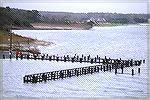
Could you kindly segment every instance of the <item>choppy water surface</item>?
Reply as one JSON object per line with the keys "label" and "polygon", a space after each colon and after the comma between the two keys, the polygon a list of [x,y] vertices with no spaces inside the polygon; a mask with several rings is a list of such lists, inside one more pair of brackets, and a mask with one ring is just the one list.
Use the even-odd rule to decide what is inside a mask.
{"label": "choppy water surface", "polygon": [[[138,75],[136,66],[134,69],[137,75],[131,76],[131,68],[125,69],[125,74],[119,74],[115,75],[114,72],[102,72],[91,75],[87,75],[76,77],[74,77],[62,80],[52,81],[48,81],[47,83],[27,84],[23,84],[22,78],[25,74],[29,74],[38,73],[56,70],[71,68],[78,67],[82,67],[91,65],[92,64],[81,63],[59,62],[51,61],[53,62],[46,61],[24,60],[14,60],[16,59],[11,60],[7,59],[8,60],[3,60],[3,92],[4,96],[25,96],[40,97],[44,96],[48,97],[55,96],[53,97],[80,96],[87,96],[85,97],[92,96],[128,96],[143,97],[147,96],[147,68],[146,63],[141,65],[141,73],[142,74]],[[25,36],[56,43],[56,45],[51,47],[37,47],[44,53],[53,54],[64,55],[68,54],[73,56],[75,53],[81,55],[81,54],[94,56],[98,55],[102,57],[106,56],[112,58],[133,59],[137,59],[141,60],[146,59],[147,53],[147,26],[133,25],[128,26],[106,27],[95,27],[90,30],[14,30],[13,32],[20,35]]]}

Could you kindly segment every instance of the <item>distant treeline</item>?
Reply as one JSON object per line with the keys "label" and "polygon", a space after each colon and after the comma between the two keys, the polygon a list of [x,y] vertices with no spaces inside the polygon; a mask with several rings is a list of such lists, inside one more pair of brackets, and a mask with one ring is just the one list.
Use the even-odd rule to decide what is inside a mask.
{"label": "distant treeline", "polygon": [[[146,14],[126,14],[108,13],[78,13],[60,12],[48,12],[44,11],[30,10],[17,9],[8,7],[0,7],[0,29],[4,29],[6,30],[11,28],[12,27],[32,27],[31,23],[39,23],[43,22],[46,23],[59,24],[63,24],[80,23],[87,23],[88,20],[95,19],[93,20],[97,21],[97,19],[105,19],[105,22],[115,23],[128,24],[133,23],[131,24],[142,23],[147,23],[149,18],[150,18],[150,15]],[[88,22],[90,25],[91,23]]]}
{"label": "distant treeline", "polygon": [[[65,21],[69,20],[71,22],[77,21],[78,22],[83,22],[87,20],[91,20],[90,19],[97,21],[98,20],[106,19],[105,20],[105,22],[114,23],[129,24],[143,23],[147,23],[149,18],[150,18],[150,15],[146,14],[128,14],[112,13],[77,13],[61,12],[55,12],[43,11],[39,11],[41,16],[42,20],[50,22],[56,21],[67,20]],[[103,22],[104,22],[104,21],[100,21]]]}

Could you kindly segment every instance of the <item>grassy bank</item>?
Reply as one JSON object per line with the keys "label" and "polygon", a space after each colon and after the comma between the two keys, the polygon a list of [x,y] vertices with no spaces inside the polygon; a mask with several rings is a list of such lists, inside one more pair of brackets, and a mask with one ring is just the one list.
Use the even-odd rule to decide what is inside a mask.
{"label": "grassy bank", "polygon": [[[36,47],[40,45],[43,46],[51,45],[52,43],[47,42],[35,39],[29,38],[30,37],[25,37],[12,33],[12,51],[21,50],[19,51],[34,53],[40,53],[40,52]],[[9,32],[2,30],[0,30],[0,51],[9,51],[10,47],[10,39]]]}

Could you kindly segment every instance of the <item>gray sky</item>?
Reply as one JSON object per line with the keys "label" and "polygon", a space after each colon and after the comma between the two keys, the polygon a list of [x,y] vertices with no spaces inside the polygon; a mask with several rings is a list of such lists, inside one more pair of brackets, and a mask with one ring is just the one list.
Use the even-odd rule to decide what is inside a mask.
{"label": "gray sky", "polygon": [[148,4],[146,2],[140,3],[136,2],[130,3],[132,2],[124,3],[108,2],[107,3],[101,2],[94,2],[90,1],[92,2],[56,2],[58,3],[54,2],[43,2],[45,3],[37,2],[29,2],[31,3],[24,2],[20,3],[22,2],[5,2],[1,5],[4,7],[8,6],[12,8],[26,9],[30,10],[47,11],[56,11],[69,12],[73,12],[77,13],[77,12],[81,13],[81,12],[85,13],[90,12],[107,12],[116,13],[114,12],[119,13],[147,13],[148,8],[147,7]]}

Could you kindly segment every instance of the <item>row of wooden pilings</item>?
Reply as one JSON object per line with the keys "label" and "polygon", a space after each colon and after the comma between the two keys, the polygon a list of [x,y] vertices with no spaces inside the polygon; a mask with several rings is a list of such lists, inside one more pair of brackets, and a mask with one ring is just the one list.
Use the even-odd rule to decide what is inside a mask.
{"label": "row of wooden pilings", "polygon": [[[139,66],[143,63],[145,63],[145,60],[132,60],[134,59],[122,60],[121,58],[119,59],[115,59],[107,58],[106,56],[103,58],[101,58],[101,57],[97,55],[96,57],[92,58],[90,55],[86,56],[85,57],[82,53],[82,57],[80,57],[77,55],[76,54],[72,57],[68,55],[61,56],[55,55],[48,56],[50,55],[46,54],[48,55],[32,55],[34,56],[29,55],[24,55],[22,54],[18,56],[17,54],[16,57],[17,61],[20,57],[21,61],[23,59],[29,59],[27,60],[31,59],[38,60],[42,60],[57,61],[70,62],[75,63],[73,62],[88,63],[94,64],[92,63],[105,64],[117,64],[126,65],[125,67]],[[3,55],[3,59],[5,59],[5,55]],[[10,59],[12,58],[10,54]]]}
{"label": "row of wooden pilings", "polygon": [[[56,61],[60,61],[69,62],[69,61],[73,63],[74,62],[81,62],[79,63],[85,62],[93,64],[94,63],[99,63],[99,65],[90,66],[86,67],[75,68],[62,70],[49,72],[33,74],[29,75],[25,75],[23,78],[23,82],[26,83],[30,83],[45,82],[49,80],[57,80],[66,78],[70,77],[83,75],[97,73],[101,71],[105,72],[106,71],[110,71],[115,70],[115,74],[119,73],[118,70],[119,69],[121,69],[121,74],[125,73],[124,72],[124,68],[127,67],[139,66],[143,63],[145,63],[145,60],[132,60],[134,59],[128,60],[117,59],[113,59],[107,58],[105,55],[105,58],[101,58],[97,56],[96,58],[90,58],[88,55],[87,58],[88,59],[80,60],[85,57],[78,58],[80,57],[69,57],[68,55],[63,57],[55,56],[50,56],[32,57],[27,57],[27,59],[42,60]],[[132,69],[132,76],[135,74],[134,69]],[[138,72],[140,75],[140,68],[138,68]],[[26,57],[22,57],[21,59],[25,58]]]}
{"label": "row of wooden pilings", "polygon": [[[97,65],[85,67],[78,68],[68,69],[56,71],[41,73],[33,74],[29,75],[25,75],[23,78],[23,82],[26,83],[35,83],[44,81],[45,82],[49,80],[56,80],[63,79],[69,77],[84,75],[89,74],[97,73],[101,71],[110,71],[114,70],[116,75],[118,73],[118,69],[121,69],[121,74],[125,73],[124,72],[124,68],[127,67],[139,66],[143,63],[145,63],[145,60],[134,60],[132,59],[128,60],[116,59],[107,58],[106,56],[103,58],[102,58],[97,55],[96,57],[92,58],[90,55],[86,56],[83,55],[83,53],[81,57],[80,57],[77,55],[76,54],[72,57],[68,55],[65,55],[61,57],[57,55],[51,55],[49,56],[48,54],[44,55],[26,55],[22,54],[20,55],[16,55],[16,59],[18,60],[19,59],[23,60],[24,59],[29,59],[27,60],[33,59],[38,61],[39,60],[57,61],[70,62],[75,63],[73,62],[85,63],[89,63],[94,64],[98,63],[100,65]],[[134,75],[134,69],[132,69],[132,73],[130,74]],[[140,73],[140,68],[138,68],[138,73]],[[5,55],[3,55],[3,59],[5,59]],[[12,58],[10,54],[10,59]]]}
{"label": "row of wooden pilings", "polygon": [[[115,70],[115,74],[120,73],[117,70],[119,69],[114,65],[115,66],[108,64],[106,65],[96,65],[92,66],[84,67],[69,69],[62,70],[49,72],[41,73],[33,74],[29,75],[25,75],[23,78],[23,83],[36,83],[40,82],[39,83],[44,81],[45,82],[51,80],[55,80],[53,81],[67,78],[70,78],[74,76],[74,77],[77,76],[77,77],[82,75],[91,74],[97,73],[101,71],[106,72],[106,71],[110,71],[110,73],[113,69]],[[124,67],[121,68],[121,73],[119,74],[123,74],[125,72],[123,72]],[[132,76],[134,75],[134,71],[132,68]],[[138,72],[140,75],[140,68],[138,68]]]}

